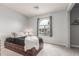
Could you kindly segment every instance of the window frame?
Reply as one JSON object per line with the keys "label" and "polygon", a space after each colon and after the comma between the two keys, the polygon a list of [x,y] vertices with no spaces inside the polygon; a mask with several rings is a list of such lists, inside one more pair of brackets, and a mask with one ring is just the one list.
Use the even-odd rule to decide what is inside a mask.
{"label": "window frame", "polygon": [[37,21],[37,36],[39,36],[39,23],[40,19],[50,18],[48,19],[49,21],[49,35],[48,36],[52,37],[52,16],[48,16],[50,17],[38,18]]}

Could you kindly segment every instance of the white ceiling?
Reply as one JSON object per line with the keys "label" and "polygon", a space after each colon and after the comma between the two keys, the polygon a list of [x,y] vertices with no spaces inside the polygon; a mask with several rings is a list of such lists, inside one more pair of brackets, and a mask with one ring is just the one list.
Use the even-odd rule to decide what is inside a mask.
{"label": "white ceiling", "polygon": [[[44,14],[51,12],[55,12],[59,11],[64,10],[67,8],[68,4],[69,3],[3,3],[5,4],[1,4],[9,8],[14,10],[15,11],[19,12],[27,16],[34,16]],[[39,6],[39,9],[35,9],[34,6]]]}

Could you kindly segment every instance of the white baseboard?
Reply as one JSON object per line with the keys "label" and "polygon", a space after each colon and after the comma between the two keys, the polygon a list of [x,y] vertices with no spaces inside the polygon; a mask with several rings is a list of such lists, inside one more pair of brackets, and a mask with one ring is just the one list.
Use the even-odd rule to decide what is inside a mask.
{"label": "white baseboard", "polygon": [[66,45],[62,44],[64,45],[60,44],[58,44],[54,43],[44,42],[49,44],[56,45],[66,47]]}
{"label": "white baseboard", "polygon": [[71,45],[71,47],[74,47],[79,48],[79,45]]}

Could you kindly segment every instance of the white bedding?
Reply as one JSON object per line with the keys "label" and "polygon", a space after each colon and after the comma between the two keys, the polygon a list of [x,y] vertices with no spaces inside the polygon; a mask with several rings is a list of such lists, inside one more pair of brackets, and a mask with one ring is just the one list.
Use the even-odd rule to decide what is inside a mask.
{"label": "white bedding", "polygon": [[27,51],[27,50],[32,48],[35,47],[38,51],[39,47],[39,41],[37,37],[35,36],[27,36],[25,39],[25,43],[24,50]]}

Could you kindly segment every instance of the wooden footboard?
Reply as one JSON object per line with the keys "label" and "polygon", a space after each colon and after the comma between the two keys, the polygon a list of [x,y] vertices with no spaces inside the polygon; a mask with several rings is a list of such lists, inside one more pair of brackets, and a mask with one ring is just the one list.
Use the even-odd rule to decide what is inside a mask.
{"label": "wooden footboard", "polygon": [[39,49],[37,51],[35,47],[33,47],[33,48],[26,51],[24,51],[24,46],[23,46],[9,42],[5,41],[5,45],[4,43],[5,47],[6,48],[16,52],[21,54],[25,56],[33,56],[37,55],[40,51],[42,48],[43,50],[43,40],[41,39],[39,39]]}

